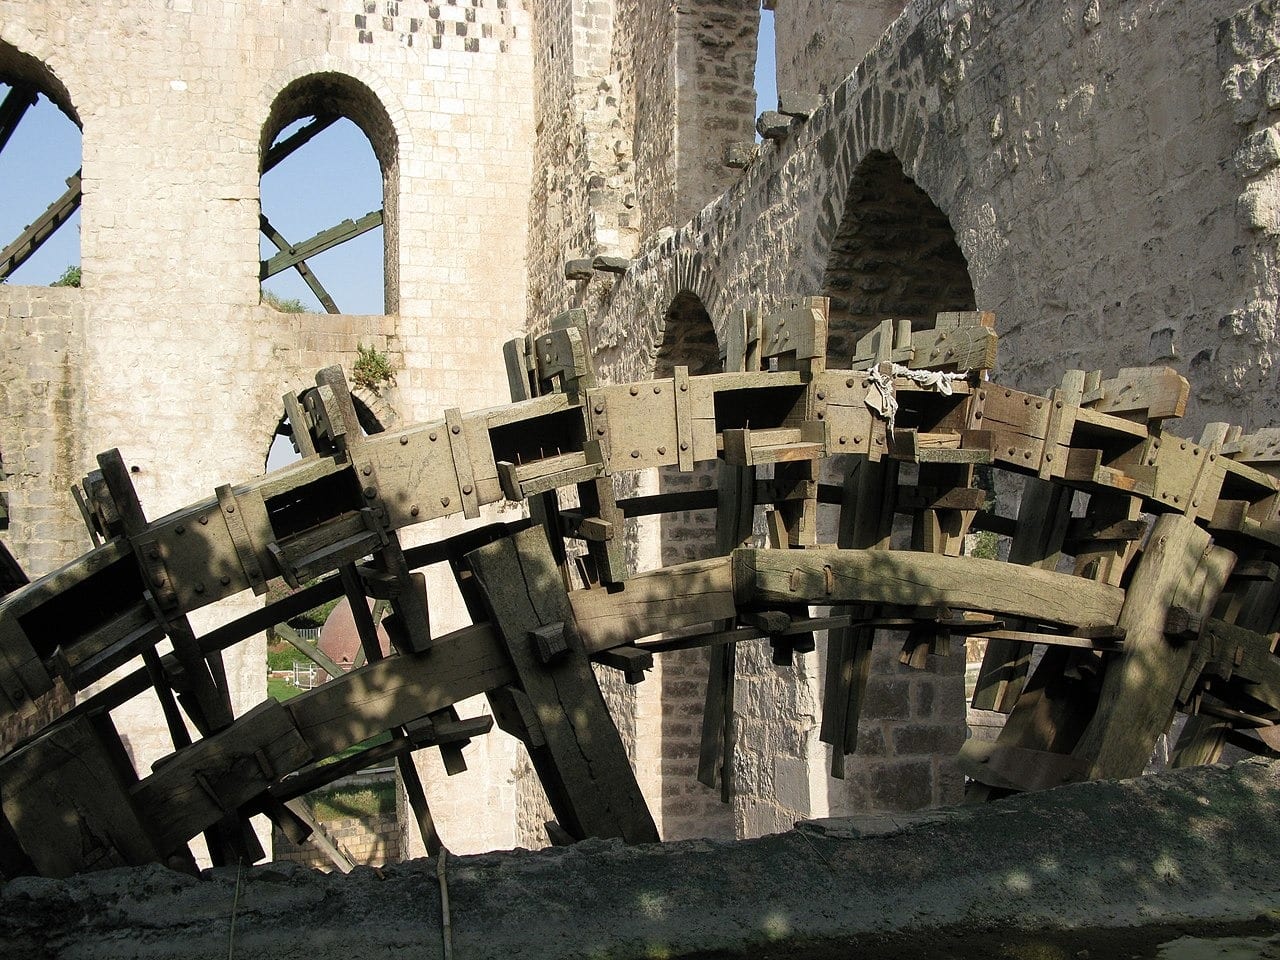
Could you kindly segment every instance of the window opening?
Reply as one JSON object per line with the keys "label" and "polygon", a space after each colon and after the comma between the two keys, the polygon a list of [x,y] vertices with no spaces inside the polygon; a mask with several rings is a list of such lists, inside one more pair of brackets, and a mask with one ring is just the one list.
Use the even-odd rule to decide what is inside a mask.
{"label": "window opening", "polygon": [[[79,285],[79,231],[81,135],[77,122],[53,102],[38,78],[45,70],[35,61],[0,45],[0,283]],[[15,63],[25,76],[17,76],[7,68]]]}
{"label": "window opening", "polygon": [[260,271],[265,301],[275,304],[297,302],[309,310],[343,313],[381,314],[394,309],[394,293],[387,277],[394,273],[394,254],[387,229],[392,218],[386,200],[395,196],[396,139],[387,114],[370,91],[351,78],[333,73],[304,78],[280,93],[264,132],[260,225]]}

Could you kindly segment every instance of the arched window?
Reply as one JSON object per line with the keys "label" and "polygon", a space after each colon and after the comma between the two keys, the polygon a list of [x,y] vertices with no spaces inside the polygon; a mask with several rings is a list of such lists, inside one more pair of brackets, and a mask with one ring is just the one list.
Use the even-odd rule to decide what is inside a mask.
{"label": "arched window", "polygon": [[262,267],[264,298],[279,308],[348,313],[394,313],[398,308],[398,259],[396,237],[396,202],[398,187],[398,141],[388,113],[369,87],[350,77],[332,72],[299,78],[277,95],[262,135],[261,193]]}
{"label": "arched window", "polygon": [[823,294],[830,298],[828,367],[848,367],[856,340],[887,318],[911,320],[913,330],[932,328],[938,312],[974,310],[975,297],[967,266],[947,217],[905,173],[899,161],[889,153],[871,152],[854,171],[841,225],[833,242],[823,277]]}
{"label": "arched window", "polygon": [[0,41],[0,283],[75,285],[80,284],[80,252],[79,229],[81,142],[79,120],[64,86],[43,63]]}

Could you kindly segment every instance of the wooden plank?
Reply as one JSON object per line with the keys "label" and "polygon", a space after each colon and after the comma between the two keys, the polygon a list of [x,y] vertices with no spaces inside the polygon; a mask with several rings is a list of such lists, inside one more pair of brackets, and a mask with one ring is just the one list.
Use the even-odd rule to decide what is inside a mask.
{"label": "wooden plank", "polygon": [[[1138,552],[1139,538],[1124,536],[1110,538],[1099,537],[1090,543],[1076,545],[1074,573],[1100,582],[1120,586],[1129,565]],[[1083,522],[1095,530],[1125,533],[1132,529],[1131,525],[1138,523],[1143,501],[1137,497],[1106,491],[1091,493]]]}
{"label": "wooden plank", "polygon": [[317,758],[296,727],[291,714],[282,704],[269,699],[239,718],[233,726],[171,756],[132,790],[134,802],[162,850],[177,846],[256,797],[262,795],[272,783]]}
{"label": "wooden plank", "polygon": [[137,813],[128,794],[135,777],[112,725],[105,713],[91,717],[83,716],[53,727],[0,761],[0,810],[41,876],[58,878],[114,866],[139,865],[159,860],[170,848],[154,843],[149,820]]}
{"label": "wooden plank", "polygon": [[1155,420],[1184,416],[1189,393],[1189,382],[1171,368],[1148,367],[1144,368],[1122,368],[1114,378],[1103,381],[1098,389],[1083,400],[1084,404],[1099,412],[1145,420]]}
{"label": "wooden plank", "polygon": [[704,560],[692,561],[632,576],[615,589],[574,590],[569,596],[578,630],[589,655],[660,632],[734,617],[737,613],[733,601],[730,561],[726,556]]}
{"label": "wooden plank", "polygon": [[[696,460],[714,457],[714,449],[696,449],[698,420],[710,419],[713,409],[710,395],[698,391],[704,377],[689,378],[688,388],[677,401],[678,389],[674,378],[594,389],[587,395],[591,413],[592,438],[600,441],[607,458],[609,471],[632,470],[679,464],[682,453]],[[677,402],[688,416],[688,436],[683,438],[677,419]],[[681,440],[689,444],[689,451],[680,451]]]}
{"label": "wooden plank", "polygon": [[392,728],[443,709],[470,697],[514,682],[515,676],[488,624],[478,624],[436,638],[430,653],[396,656],[352,670],[345,675],[289,700],[284,706],[294,718],[295,724],[316,758],[328,757]]}
{"label": "wooden plank", "polygon": [[942,607],[989,612],[1071,627],[1116,624],[1125,594],[1118,588],[1063,574],[972,557],[949,557],[901,551],[817,548],[803,551],[773,551],[743,548],[733,553],[733,595],[738,604],[748,608],[788,602],[847,604],[891,604],[916,607]]}
{"label": "wooden plank", "polygon": [[301,457],[306,458],[316,455],[317,451],[307,422],[306,415],[295,393],[289,392],[282,396],[283,408],[290,427],[291,438],[294,446]]}
{"label": "wooden plank", "polygon": [[[875,637],[874,628],[864,626],[833,630],[828,635],[827,663],[828,679],[825,691],[820,740],[833,745],[831,776],[844,778],[845,757],[856,750],[860,716],[870,670],[871,652]],[[856,460],[845,478],[836,541],[841,548],[887,548],[890,542],[897,497],[902,490],[897,481],[900,469],[896,461],[885,459],[875,462],[868,459]],[[874,615],[875,607],[840,605],[833,609],[833,614],[868,619]]]}
{"label": "wooden plank", "polygon": [[692,400],[689,391],[690,384],[688,366],[676,366],[674,370],[673,391],[675,406],[675,417],[678,467],[683,473],[693,470],[695,464],[693,447]]}
{"label": "wooden plank", "polygon": [[994,368],[998,355],[998,338],[994,330],[979,324],[913,331],[911,335],[911,354],[907,364],[911,369],[928,369],[958,371],[980,371]]}
{"label": "wooden plank", "polygon": [[45,241],[69,219],[79,207],[82,199],[81,169],[66,179],[67,189],[59,198],[52,203],[6,247],[0,251],[0,282],[8,277],[39,250]]}
{"label": "wooden plank", "polygon": [[[1123,640],[1106,637],[1091,637],[1016,630],[997,629],[970,635],[975,639],[985,639],[989,641],[1002,641],[1016,643],[1019,647],[1033,645],[1059,646],[1082,649],[1117,650],[1122,646]],[[985,707],[975,707],[975,709],[993,709]]]}
{"label": "wooden plank", "polygon": [[[708,653],[708,686],[703,708],[697,780],[710,788],[715,788],[718,773],[722,802],[730,801],[733,782],[734,696],[736,681],[736,641],[712,647]],[[717,478],[719,505],[716,518],[716,553],[724,557],[751,536],[754,523],[756,496],[755,468],[719,463]],[[721,614],[713,622],[715,630],[728,630],[735,625],[736,609],[729,594]],[[723,585],[728,587],[729,564],[725,560],[720,568],[725,577]]]}
{"label": "wooden plank", "polygon": [[798,305],[766,313],[762,318],[761,327],[762,357],[767,358],[791,355],[798,361],[825,359],[827,336],[827,319],[825,310],[817,306]]}
{"label": "wooden plank", "polygon": [[472,464],[461,412],[458,408],[450,408],[445,411],[446,434],[453,463],[458,489],[461,495],[464,516],[469,519],[479,518],[480,501],[476,491]]}
{"label": "wooden plank", "polygon": [[[536,750],[535,766],[546,783],[559,824],[576,837],[620,837],[630,843],[658,841],[657,830],[636,782],[623,745],[604,702],[573,619],[573,614],[545,537],[534,528],[475,550],[466,557],[491,613],[493,623],[510,658],[520,684],[536,710],[546,747]],[[552,626],[560,628],[567,649],[547,663],[541,662],[529,641],[530,631]]]}
{"label": "wooden plank", "polygon": [[1098,709],[1072,754],[1089,764],[1091,779],[1136,776],[1143,771],[1157,737],[1166,730],[1173,713],[1175,697],[1190,663],[1194,645],[1172,646],[1164,632],[1164,613],[1177,605],[1204,616],[1211,610],[1231,570],[1235,555],[1213,544],[1208,534],[1183,515],[1167,514],[1157,518],[1148,544],[1133,574],[1118,624],[1126,629],[1125,653],[1111,660],[1104,675]]}
{"label": "wooden plank", "polygon": [[1070,783],[1082,782],[1088,779],[1089,769],[1086,763],[1070,756],[1049,751],[1037,750],[1006,744],[968,739],[962,746],[957,759],[960,770],[967,776],[988,786],[1006,790],[1027,791],[1050,789]]}
{"label": "wooden plank", "polygon": [[1062,473],[1084,385],[1084,372],[1075,370],[1064,373],[1060,388],[1052,392],[1050,398],[1049,417],[1045,433],[1045,442],[1038,475],[1043,481]]}
{"label": "wooden plank", "polygon": [[[245,522],[243,512],[240,508],[231,484],[223,484],[216,488],[215,496],[238,560],[248,582],[255,595],[261,596],[267,592],[267,579],[258,560],[258,553],[252,541]],[[281,570],[281,574],[288,578],[292,571]],[[302,584],[295,583],[291,585],[297,588]]]}
{"label": "wooden plank", "polygon": [[[1070,516],[1073,492],[1059,485],[1029,477],[1024,482],[1016,528],[1010,548],[1009,562],[1049,570],[1056,569]],[[988,641],[972,701],[973,708],[1009,713],[1024,687],[1031,648],[1015,639],[993,638]]]}
{"label": "wooden plank", "polygon": [[1188,718],[1178,739],[1169,762],[1171,768],[1178,769],[1215,763],[1219,761],[1231,727],[1227,721],[1203,715],[1196,715]]}

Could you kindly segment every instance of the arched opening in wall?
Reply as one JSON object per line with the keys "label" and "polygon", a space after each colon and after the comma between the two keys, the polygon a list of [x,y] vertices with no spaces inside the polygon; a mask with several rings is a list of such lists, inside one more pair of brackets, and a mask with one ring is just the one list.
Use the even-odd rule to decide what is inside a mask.
{"label": "arched opening in wall", "polygon": [[398,139],[385,107],[367,86],[346,75],[325,72],[295,80],[277,96],[263,130],[261,146],[261,275],[264,300],[282,310],[358,314],[395,313],[398,309],[398,252],[396,218],[398,187]]}
{"label": "arched opening in wall", "polygon": [[[702,707],[708,674],[707,651],[697,649],[662,654],[660,682],[663,786],[661,801],[664,840],[711,836],[733,837],[732,807],[720,802],[719,792],[697,782]],[[718,343],[712,320],[701,298],[693,291],[683,290],[674,295],[665,313],[663,340],[657,349],[654,378],[672,377],[675,366],[687,366],[693,376],[721,371]],[[660,524],[661,559],[664,566],[714,555],[716,544],[714,510],[663,514]],[[717,479],[715,463],[700,465],[690,472],[681,472],[674,466],[659,470],[659,490],[664,493],[714,489]]]}
{"label": "arched opening in wall", "polygon": [[64,86],[43,63],[0,41],[0,283],[70,286],[80,286],[80,253],[79,208],[81,200],[81,124]]}
{"label": "arched opening in wall", "polygon": [[886,152],[871,152],[854,171],[840,226],[831,247],[823,278],[823,294],[831,298],[827,366],[847,368],[857,340],[887,318],[910,320],[913,329],[932,329],[938,312],[975,310],[975,296],[966,261],[957,244],[949,219],[905,173],[897,158]]}

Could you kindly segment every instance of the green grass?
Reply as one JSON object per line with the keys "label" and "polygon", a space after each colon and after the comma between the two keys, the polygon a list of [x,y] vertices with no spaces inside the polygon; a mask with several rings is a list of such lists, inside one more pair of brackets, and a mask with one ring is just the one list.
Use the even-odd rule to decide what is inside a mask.
{"label": "green grass", "polygon": [[355,817],[368,818],[394,812],[396,808],[396,792],[394,780],[377,781],[365,788],[342,787],[315,791],[307,796],[315,818],[322,822]]}
{"label": "green grass", "polygon": [[299,694],[303,691],[286,679],[269,677],[267,681],[267,692],[269,697],[281,702],[286,701]]}

